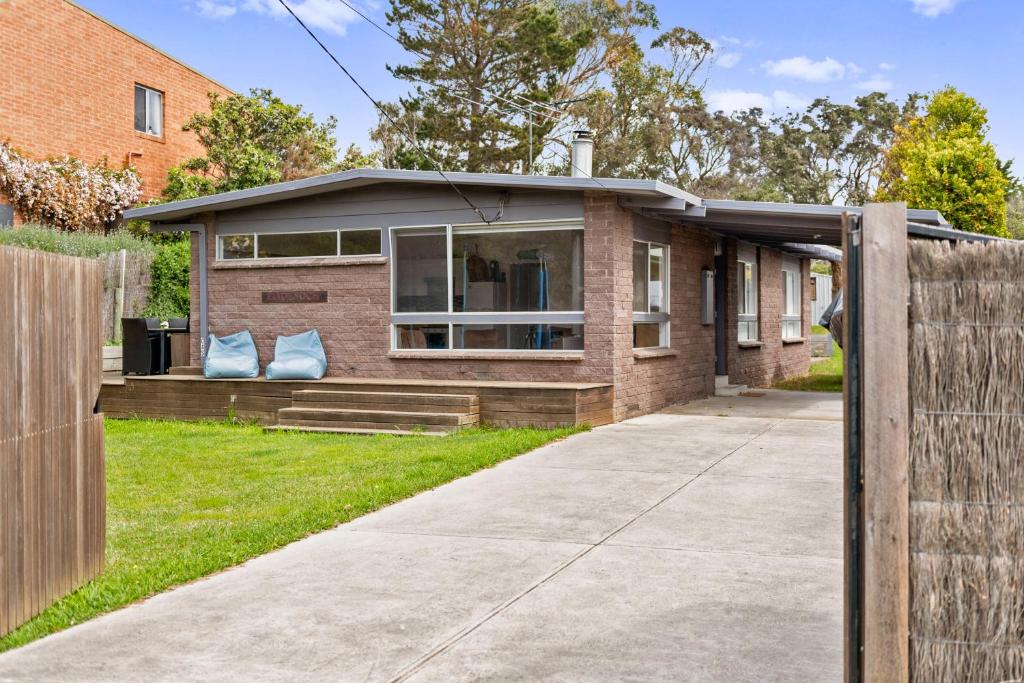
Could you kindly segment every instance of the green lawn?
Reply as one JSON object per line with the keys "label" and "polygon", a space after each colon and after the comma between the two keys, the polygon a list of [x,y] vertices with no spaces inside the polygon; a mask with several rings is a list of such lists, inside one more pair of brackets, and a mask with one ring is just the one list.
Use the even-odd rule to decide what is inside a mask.
{"label": "green lawn", "polygon": [[829,392],[841,392],[843,388],[843,358],[841,349],[833,342],[833,355],[825,360],[813,363],[808,374],[803,376],[783,380],[775,384],[773,388],[800,391]]}
{"label": "green lawn", "polygon": [[443,438],[427,436],[353,436],[305,433],[264,433],[259,427],[224,423],[127,420],[106,421],[108,520],[106,568],[99,577],[0,640],[1,652],[175,586],[237,564],[318,531],[329,528],[429,488],[435,487],[572,433],[578,430],[474,429]]}

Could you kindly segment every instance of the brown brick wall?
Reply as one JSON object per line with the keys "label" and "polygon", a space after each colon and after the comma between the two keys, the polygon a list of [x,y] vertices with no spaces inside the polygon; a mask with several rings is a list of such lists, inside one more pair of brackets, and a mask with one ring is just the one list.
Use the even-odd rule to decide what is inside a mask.
{"label": "brown brick wall", "polygon": [[[316,327],[323,338],[331,376],[378,378],[537,381],[613,382],[616,364],[627,355],[622,346],[631,318],[631,280],[630,253],[611,248],[617,242],[629,248],[632,231],[629,213],[617,207],[614,197],[598,196],[586,198],[584,251],[585,311],[585,348],[582,360],[512,360],[492,358],[397,358],[390,354],[390,284],[388,263],[311,267],[227,269],[212,267],[209,272],[209,316],[211,333],[221,335],[247,328],[254,334],[263,367],[272,359],[275,336],[292,334]],[[327,304],[262,304],[261,292],[273,290],[327,290]],[[193,329],[199,329],[198,265],[194,245],[191,287]],[[212,229],[206,249],[212,265],[216,252]],[[198,335],[194,335],[192,363],[199,365]],[[618,317],[615,328],[608,323]]]}
{"label": "brown brick wall", "polygon": [[[617,376],[615,414],[617,420],[654,411],[669,405],[704,398],[714,393],[714,325],[701,325],[701,270],[714,268],[714,238],[705,232],[682,226],[674,226],[670,246],[671,350],[675,355],[655,357],[644,357],[633,353],[631,313],[626,344],[627,354]],[[630,312],[632,308],[632,259],[628,264],[630,278]]]}
{"label": "brown brick wall", "polygon": [[[121,168],[130,160],[141,173],[145,198],[157,196],[164,187],[167,169],[202,150],[193,134],[180,131],[183,124],[194,112],[208,110],[207,92],[227,93],[227,89],[64,0],[5,0],[0,7],[0,138],[37,160],[70,154],[92,164],[105,159],[111,167]],[[164,137],[156,138],[134,131],[134,85],[138,83],[164,92]]]}
{"label": "brown brick wall", "polygon": [[810,366],[810,261],[801,258],[802,306],[802,335],[804,342],[783,344],[781,331],[782,297],[782,253],[765,247],[758,248],[759,311],[758,316],[760,348],[742,348],[737,341],[738,279],[736,240],[725,240],[728,269],[727,300],[728,321],[727,366],[731,383],[753,386],[769,386],[783,378],[805,374]]}
{"label": "brown brick wall", "polygon": [[[672,227],[671,250],[671,353],[654,357],[632,349],[632,246],[635,215],[619,207],[613,195],[589,192],[584,201],[585,303],[585,351],[581,360],[518,360],[494,358],[398,358],[389,352],[390,285],[388,264],[381,259],[359,265],[269,268],[210,268],[209,275],[210,332],[221,335],[249,328],[256,340],[263,367],[272,359],[275,336],[300,332],[314,326],[320,331],[327,351],[330,375],[371,378],[605,382],[615,384],[615,419],[619,420],[710,395],[714,392],[714,326],[700,324],[701,270],[713,268],[715,238],[700,230],[683,226]],[[781,254],[761,249],[761,313],[763,349],[739,351],[734,340],[730,345],[730,370],[736,380],[759,386],[779,377],[805,372],[809,361],[808,344],[786,345],[781,344]],[[261,292],[272,290],[326,290],[327,304],[262,304]],[[192,291],[193,329],[199,331],[197,245],[194,241]],[[735,273],[730,268],[729,334],[735,340]],[[804,261],[804,328],[809,326],[809,268]],[[211,229],[206,251],[213,264],[215,240]],[[199,365],[198,335],[193,335],[193,363]],[[726,246],[735,261],[735,244]],[[203,219],[215,228],[213,215]]]}

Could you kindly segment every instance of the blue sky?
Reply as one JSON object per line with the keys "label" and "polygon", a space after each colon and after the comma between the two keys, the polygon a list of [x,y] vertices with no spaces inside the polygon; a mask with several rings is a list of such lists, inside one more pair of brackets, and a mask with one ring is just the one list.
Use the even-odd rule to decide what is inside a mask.
{"label": "blue sky", "polygon": [[[777,110],[801,106],[823,94],[843,103],[871,89],[882,89],[901,99],[908,91],[930,91],[951,83],[977,98],[989,111],[992,138],[1002,158],[1017,158],[1016,171],[1024,174],[1024,127],[1020,123],[1024,95],[1019,68],[1024,62],[1024,2],[1009,0],[664,0],[656,2],[663,27],[686,26],[715,41],[719,53],[706,90],[710,102],[725,109],[755,105]],[[350,141],[368,147],[367,131],[377,122],[373,108],[273,0],[77,0],[82,4],[237,91],[268,86],[287,101],[300,103],[319,118],[334,115],[339,119],[338,136],[342,148]],[[405,84],[391,78],[384,65],[410,61],[400,47],[335,0],[290,0],[292,4],[375,97],[387,101],[406,91]],[[349,0],[382,23],[387,0]]]}

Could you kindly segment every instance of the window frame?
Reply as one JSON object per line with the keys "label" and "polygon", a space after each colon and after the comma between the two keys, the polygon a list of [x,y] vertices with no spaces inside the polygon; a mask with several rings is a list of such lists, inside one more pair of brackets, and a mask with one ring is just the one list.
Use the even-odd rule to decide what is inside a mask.
{"label": "window frame", "polygon": [[[144,115],[145,121],[145,130],[139,130],[135,126],[133,115],[133,130],[138,133],[154,138],[163,139],[165,127],[165,92],[161,90],[135,82],[133,90],[133,97],[136,90],[141,89],[145,94],[145,111]],[[152,119],[150,101],[151,92],[159,95],[160,105],[160,128],[158,133],[150,132]]]}
{"label": "window frame", "polygon": [[[640,324],[659,324],[659,341],[657,346],[632,347],[636,349],[666,349],[671,347],[671,245],[655,240],[634,238],[631,243],[634,250],[637,244],[643,244],[647,246],[646,272],[647,300],[647,311],[633,311],[634,339],[635,335],[635,325]],[[650,294],[651,280],[651,264],[650,249],[652,245],[663,249],[663,262],[662,262],[664,289],[662,293],[662,311],[651,312],[651,298]]]}
{"label": "window frame", "polygon": [[[390,350],[395,353],[421,353],[433,355],[490,354],[524,353],[537,355],[552,354],[562,355],[566,354],[583,355],[583,349],[455,349],[454,329],[456,325],[488,325],[563,324],[584,326],[584,339],[586,334],[583,311],[508,311],[504,312],[454,311],[454,269],[453,246],[455,236],[461,234],[497,233],[504,232],[512,233],[562,230],[584,232],[583,217],[575,219],[558,219],[489,224],[481,223],[400,225],[387,228],[391,257],[389,280],[390,284]],[[397,276],[395,239],[402,231],[444,229],[446,238],[447,302],[447,312],[397,313]],[[448,327],[448,347],[443,349],[401,348],[399,344],[399,328],[404,325],[435,325]]]}
{"label": "window frame", "polygon": [[[736,258],[737,270],[737,343],[758,342],[761,338],[759,321],[760,301],[760,277],[757,248],[752,246],[747,249],[738,249]],[[750,281],[753,292],[752,313],[748,309],[748,299],[746,271],[749,266],[751,270],[751,276]],[[755,332],[755,336],[742,336],[741,330],[748,330],[752,327]]]}
{"label": "window frame", "polygon": [[[273,232],[237,232],[218,234],[216,242],[215,261],[220,262],[230,263],[247,262],[271,262],[285,260],[341,259],[355,259],[383,256],[384,248],[384,230],[379,227],[345,227],[329,229]],[[335,253],[326,255],[292,256],[259,256],[259,238],[261,234],[278,236],[285,235],[323,234],[326,233],[335,233]],[[361,231],[377,231],[380,237],[378,251],[374,253],[358,254],[341,254],[341,234],[345,232],[359,232]],[[223,255],[224,238],[238,235],[251,236],[253,240],[253,257],[247,258],[231,258],[225,259]]]}
{"label": "window frame", "polygon": [[[802,314],[803,302],[803,280],[800,262],[784,258],[782,265],[782,304],[781,321],[781,336],[783,340],[794,340],[802,338],[802,329],[803,318]],[[795,284],[796,290],[796,298],[794,302],[790,300],[789,284],[790,276]],[[787,334],[787,327],[792,327],[786,323],[797,323],[797,335]],[[790,303],[795,303],[796,313],[790,312]]]}

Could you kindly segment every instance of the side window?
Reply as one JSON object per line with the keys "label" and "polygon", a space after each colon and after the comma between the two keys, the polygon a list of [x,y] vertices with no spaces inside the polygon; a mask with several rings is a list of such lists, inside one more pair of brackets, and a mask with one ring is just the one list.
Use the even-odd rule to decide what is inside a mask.
{"label": "side window", "polygon": [[668,305],[669,301],[668,246],[652,242],[642,241],[633,241],[633,348],[650,348],[670,346]]}
{"label": "side window", "polygon": [[737,264],[738,298],[738,341],[756,341],[758,337],[758,267],[755,247],[747,250],[741,250],[738,256]]}
{"label": "side window", "polygon": [[134,127],[136,131],[159,137],[163,136],[163,92],[136,84],[134,94]]}
{"label": "side window", "polygon": [[783,296],[782,327],[782,339],[797,339],[801,336],[802,324],[802,286],[800,272],[800,262],[794,259],[786,259],[783,262],[782,276]]}

